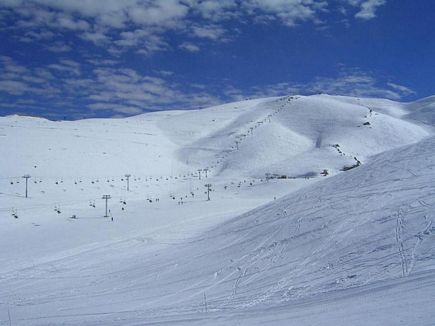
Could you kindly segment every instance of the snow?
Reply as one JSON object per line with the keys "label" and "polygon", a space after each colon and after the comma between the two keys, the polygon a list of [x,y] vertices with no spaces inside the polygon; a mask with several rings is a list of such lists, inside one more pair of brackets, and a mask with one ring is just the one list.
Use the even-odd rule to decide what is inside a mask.
{"label": "snow", "polygon": [[[317,95],[308,97],[296,96],[244,101],[201,110],[152,113],[124,119],[97,119],[68,122],[56,122],[35,118],[14,116],[0,117],[0,237],[0,324],[8,325],[8,310],[14,325],[60,325],[225,324],[370,325],[432,325],[435,318],[433,307],[435,288],[435,171],[435,139],[432,125],[435,97],[411,103],[399,103],[386,100]],[[104,194],[111,194],[109,218],[104,218]],[[20,177],[27,173],[32,176],[29,180],[29,198],[24,198],[25,180]],[[207,182],[212,185],[211,200],[205,194]],[[130,192],[127,188],[126,173],[130,173]]]}

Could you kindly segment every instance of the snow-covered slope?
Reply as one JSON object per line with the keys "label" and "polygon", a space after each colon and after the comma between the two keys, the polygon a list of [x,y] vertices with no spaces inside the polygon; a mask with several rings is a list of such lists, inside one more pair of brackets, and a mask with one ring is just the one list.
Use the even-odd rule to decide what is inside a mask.
{"label": "snow-covered slope", "polygon": [[[387,324],[429,325],[435,318],[429,304],[435,299],[435,229],[433,209],[435,202],[435,143],[431,123],[432,99],[406,104],[383,100],[323,96],[289,97],[245,101],[203,110],[154,113],[125,119],[58,122],[12,116],[0,119],[0,155],[8,159],[0,161],[0,246],[7,249],[0,254],[0,322],[6,323],[9,309],[14,325],[117,325],[157,323],[283,324],[312,325],[321,322],[326,325],[369,324]],[[18,177],[30,172],[30,198],[23,198],[23,180]],[[104,218],[103,194],[110,194],[109,209],[114,221]],[[333,309],[345,304],[353,315],[341,314]],[[212,185],[211,201],[204,192],[206,182]],[[131,173],[130,191],[126,191],[125,173]],[[287,178],[265,180],[265,173]],[[379,310],[380,303],[393,311]],[[344,167],[358,167],[341,173]],[[329,177],[320,176],[327,169]],[[394,305],[387,297],[394,296]],[[406,303],[408,311],[400,309]]]}
{"label": "snow-covered slope", "polygon": [[[355,164],[355,157],[361,161],[374,154],[399,146],[418,141],[427,136],[428,132],[422,128],[397,117],[404,114],[398,103],[393,111],[389,102],[378,100],[377,111],[373,111],[363,102],[353,103],[341,97],[321,96],[272,98],[234,103],[203,110],[166,112],[147,114],[126,119],[89,120],[70,122],[55,122],[39,119],[13,116],[0,119],[0,153],[5,159],[0,162],[0,170],[3,177],[18,176],[24,173],[31,173],[41,176],[71,177],[84,176],[117,176],[129,171],[138,175],[175,175],[207,167],[215,167],[216,173],[225,171],[236,175],[263,176],[266,172],[286,174],[291,177],[311,172],[320,173],[324,168],[337,172],[345,166]],[[367,100],[371,105],[377,102]]]}
{"label": "snow-covered slope", "polygon": [[[424,129],[396,117],[402,112],[397,102],[395,112],[391,109],[386,113],[371,111],[365,103],[349,103],[339,97],[319,96],[310,97],[293,97],[237,103],[172,117],[169,122],[165,120],[163,128],[169,132],[172,139],[181,138],[190,130],[193,137],[184,141],[179,156],[188,162],[194,163],[201,167],[206,161],[218,166],[218,172],[233,173],[237,175],[262,176],[266,173],[284,174],[293,177],[309,174],[318,174],[324,169],[336,172],[359,161],[364,161],[367,157],[392,148],[420,140],[428,134]],[[383,101],[379,101],[380,106],[390,108]],[[174,126],[178,124],[183,126],[182,132]]]}
{"label": "snow-covered slope", "polygon": [[412,103],[409,103],[405,106],[408,112],[406,116],[407,118],[422,122],[431,126],[435,125],[435,118],[433,113],[435,109],[435,96],[431,96]]}

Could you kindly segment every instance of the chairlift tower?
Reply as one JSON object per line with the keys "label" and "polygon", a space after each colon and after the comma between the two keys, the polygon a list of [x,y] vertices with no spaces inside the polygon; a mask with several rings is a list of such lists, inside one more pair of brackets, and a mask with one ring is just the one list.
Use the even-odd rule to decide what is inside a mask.
{"label": "chairlift tower", "polygon": [[131,174],[125,174],[126,179],[127,183],[127,191],[129,191],[129,179],[131,176]]}
{"label": "chairlift tower", "polygon": [[105,216],[103,217],[109,217],[108,214],[108,200],[112,198],[111,197],[110,195],[103,195],[102,198],[103,199],[105,200]]}
{"label": "chairlift tower", "polygon": [[205,186],[207,189],[207,201],[210,201],[210,194],[212,185],[210,184],[206,184]]}
{"label": "chairlift tower", "polygon": [[26,179],[26,184],[25,197],[28,198],[28,179],[32,177],[31,176],[27,174],[21,177],[25,179]]}

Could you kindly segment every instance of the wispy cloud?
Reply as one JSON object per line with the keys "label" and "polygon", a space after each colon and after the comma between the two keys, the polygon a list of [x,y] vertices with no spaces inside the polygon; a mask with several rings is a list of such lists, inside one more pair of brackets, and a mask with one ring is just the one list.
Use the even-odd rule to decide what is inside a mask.
{"label": "wispy cloud", "polygon": [[319,77],[306,84],[284,82],[272,85],[260,85],[247,90],[240,90],[229,82],[224,85],[219,81],[208,82],[206,86],[195,80],[184,84],[181,76],[157,71],[148,73],[139,72],[141,64],[119,64],[118,59],[134,54],[136,60],[145,60],[157,53],[165,51],[181,51],[195,53],[192,57],[196,57],[212,42],[217,43],[234,41],[239,35],[236,24],[279,24],[289,29],[304,24],[318,24],[333,16],[331,6],[339,4],[344,15],[367,20],[375,18],[378,10],[387,0],[153,0],[82,0],[0,0],[0,24],[4,32],[13,35],[19,42],[34,43],[58,57],[49,62],[48,56],[43,60],[32,62],[26,66],[7,56],[0,57],[0,92],[4,99],[7,95],[8,107],[35,107],[42,103],[64,110],[78,110],[87,109],[92,114],[105,111],[123,114],[134,114],[150,110],[203,107],[242,98],[284,95],[294,93],[310,94],[320,92],[364,96],[378,96],[396,99],[413,93],[411,89],[395,83],[381,84],[371,75],[360,71],[342,71],[335,77]]}
{"label": "wispy cloud", "polygon": [[79,63],[72,60],[65,59],[61,59],[60,61],[59,59],[59,63],[47,65],[49,66],[46,67],[52,70],[65,73],[76,76],[80,76],[81,74],[80,65]]}
{"label": "wispy cloud", "polygon": [[218,40],[223,38],[221,37],[225,34],[225,30],[221,27],[217,25],[213,25],[199,26],[197,25],[192,27],[192,31],[193,35],[199,38],[205,38],[213,40]]}
{"label": "wispy cloud", "polygon": [[313,81],[306,83],[291,83],[285,82],[268,85],[261,85],[253,87],[247,91],[242,91],[233,87],[227,87],[225,93],[228,97],[237,100],[248,98],[272,97],[293,94],[309,95],[323,93],[334,95],[342,95],[358,97],[369,97],[386,98],[394,100],[400,100],[407,96],[415,94],[413,90],[405,86],[390,82],[383,83],[379,81],[371,74],[355,68],[351,69],[342,67],[337,76],[331,77],[316,77]]}
{"label": "wispy cloud", "polygon": [[273,1],[261,0],[248,0],[243,2],[242,7],[244,9],[252,16],[254,16],[257,21],[263,21],[278,20],[287,26],[292,27],[301,22],[308,21],[317,21],[319,13],[324,12],[328,6],[328,1],[318,0],[319,1],[309,0],[305,1],[295,0],[277,0]]}
{"label": "wispy cloud", "polygon": [[62,59],[55,63],[37,67],[27,67],[19,64],[9,57],[0,55],[0,93],[9,97],[0,107],[5,108],[13,108],[14,112],[19,112],[21,107],[41,110],[48,107],[55,117],[63,117],[67,110],[72,117],[93,116],[101,114],[115,114],[130,115],[150,111],[173,109],[188,109],[212,106],[220,103],[253,98],[298,94],[307,95],[321,93],[362,97],[378,97],[398,100],[415,93],[411,88],[390,81],[384,82],[379,81],[371,74],[360,69],[341,67],[337,75],[332,77],[317,77],[307,84],[284,82],[269,85],[257,85],[247,89],[241,89],[228,82],[222,82],[211,85],[177,83],[172,81],[173,73],[169,71],[157,71],[152,75],[144,75],[134,69],[119,67],[114,60],[90,60],[89,64],[85,63],[80,64],[72,60]]}
{"label": "wispy cloud", "polygon": [[30,69],[15,62],[12,58],[5,56],[0,56],[0,93],[2,92],[11,95],[20,96],[24,94],[32,94],[49,97],[59,92],[56,88],[51,85],[51,81],[53,78],[53,74],[47,69]]}
{"label": "wispy cloud", "polygon": [[57,53],[63,53],[70,52],[72,49],[73,48],[69,45],[65,43],[61,42],[55,42],[52,44],[47,46],[47,49],[52,52]]}
{"label": "wispy cloud", "polygon": [[183,42],[183,43],[179,45],[179,48],[186,51],[191,52],[196,52],[200,51],[200,47],[190,42]]}
{"label": "wispy cloud", "polygon": [[[100,112],[130,115],[150,111],[173,109],[186,109],[210,106],[222,102],[221,98],[207,91],[168,81],[174,73],[167,71],[156,71],[154,75],[144,75],[133,69],[117,67],[113,61],[107,60],[95,60],[85,69],[79,63],[72,60],[62,59],[55,63],[35,68],[22,66],[9,57],[0,56],[0,95],[7,100],[0,107],[13,109],[13,112],[18,112],[23,108],[42,111],[46,108],[52,112],[52,116],[63,117],[68,109],[72,116],[94,116]],[[31,105],[22,101],[32,101]]]}

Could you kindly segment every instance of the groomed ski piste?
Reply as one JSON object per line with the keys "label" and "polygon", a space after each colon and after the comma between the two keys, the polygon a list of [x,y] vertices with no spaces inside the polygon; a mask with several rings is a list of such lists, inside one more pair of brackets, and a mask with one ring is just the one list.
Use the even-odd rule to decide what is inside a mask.
{"label": "groomed ski piste", "polygon": [[[435,96],[411,103],[399,103],[388,100],[316,95],[312,96],[292,96],[243,101],[201,110],[156,112],[123,119],[93,119],[69,122],[19,116],[0,117],[0,325],[355,325],[435,325]],[[25,175],[29,175],[27,199]]]}

